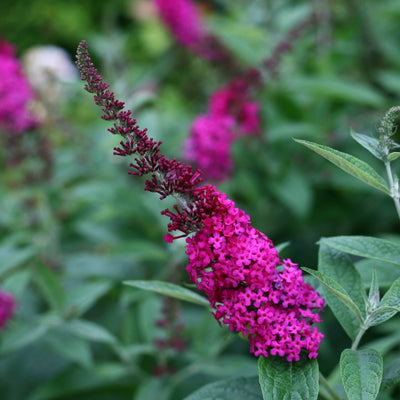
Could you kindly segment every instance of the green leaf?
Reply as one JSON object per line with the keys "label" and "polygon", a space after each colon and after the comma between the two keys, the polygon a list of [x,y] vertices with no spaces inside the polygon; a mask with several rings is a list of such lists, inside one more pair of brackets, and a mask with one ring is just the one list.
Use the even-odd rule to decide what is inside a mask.
{"label": "green leaf", "polygon": [[205,298],[198,294],[190,290],[185,288],[178,285],[167,282],[152,280],[154,281],[148,281],[138,280],[136,281],[128,281],[122,282],[126,285],[162,294],[168,296],[200,305],[208,307],[210,306],[209,302]]}
{"label": "green leaf", "polygon": [[347,349],[342,352],[340,360],[340,371],[344,387],[349,400],[375,400],[378,394],[383,374],[383,360],[381,354],[377,351],[372,349],[355,351],[350,349]]}
{"label": "green leaf", "polygon": [[108,364],[98,364],[89,369],[77,368],[70,369],[65,373],[55,378],[48,382],[41,384],[37,391],[36,391],[26,400],[52,400],[56,398],[63,397],[75,398],[73,395],[91,390],[97,390],[111,385],[121,379],[129,376],[130,372],[127,367],[120,364],[106,363]]}
{"label": "green leaf", "polygon": [[370,302],[374,302],[378,295],[379,298],[379,287],[377,274],[375,269],[374,269],[372,274],[372,278],[371,283],[369,289],[368,299]]}
{"label": "green leaf", "polygon": [[382,390],[387,390],[392,388],[392,387],[400,382],[400,358],[398,358],[386,366],[385,367],[383,373],[383,377],[381,386]]}
{"label": "green leaf", "polygon": [[82,283],[66,291],[66,310],[75,316],[79,316],[83,314],[93,306],[111,287],[112,283],[108,281],[99,281],[95,282],[90,282]]}
{"label": "green leaf", "polygon": [[2,288],[4,291],[8,291],[14,294],[17,298],[23,294],[29,282],[32,277],[32,272],[29,268],[24,270],[18,271],[14,273],[4,280],[2,284]]}
{"label": "green leaf", "polygon": [[394,268],[392,263],[385,262],[369,259],[361,259],[354,264],[361,275],[365,287],[369,287],[371,280],[372,271],[376,271],[378,282],[379,280],[379,286],[381,289],[390,287],[394,280],[400,277],[400,268]]}
{"label": "green leaf", "polygon": [[400,265],[400,245],[388,240],[365,236],[336,236],[338,237],[322,238],[318,243],[323,244],[349,254],[381,261],[388,262],[398,265]]}
{"label": "green leaf", "polygon": [[44,336],[47,331],[48,331],[49,327],[47,324],[34,322],[30,323],[16,322],[2,332],[2,339],[0,349],[0,354],[9,353],[7,352],[15,351],[29,344],[34,342]]}
{"label": "green leaf", "polygon": [[400,157],[400,152],[392,152],[394,153],[390,153],[388,156],[388,161],[391,162],[395,160]]}
{"label": "green leaf", "polygon": [[[318,267],[319,271],[335,281],[345,290],[361,312],[365,310],[364,291],[361,277],[351,261],[348,255],[323,245],[321,245],[319,251]],[[341,299],[327,287],[322,287],[323,296],[327,302],[333,313],[349,337],[354,340],[360,328],[360,323],[355,315]]]}
{"label": "green leaf", "polygon": [[[293,214],[300,218],[304,218],[308,213],[311,207],[312,195],[309,183],[297,170],[291,170],[286,176],[279,180],[280,181],[269,186],[284,205],[285,204]],[[296,196],[292,195],[296,192]]]}
{"label": "green leaf", "polygon": [[278,357],[269,357],[265,358],[261,356],[259,359],[259,380],[264,400],[313,400],[318,398],[319,384],[319,370],[317,360],[301,360],[298,362],[289,362],[282,358]]}
{"label": "green leaf", "polygon": [[400,278],[398,278],[392,285],[383,297],[380,303],[378,308],[372,313],[368,319],[370,326],[376,325],[384,322],[391,318],[398,312],[400,312]]}
{"label": "green leaf", "polygon": [[22,248],[18,248],[13,246],[7,245],[2,245],[0,248],[0,277],[8,272],[13,269],[18,267],[22,264],[27,262],[35,255],[35,251],[32,247]]}
{"label": "green leaf", "polygon": [[379,307],[369,315],[367,320],[366,323],[368,326],[374,326],[382,323],[388,320],[393,317],[396,313],[400,311],[400,308],[398,308],[387,306],[383,306],[385,307]]}
{"label": "green leaf", "polygon": [[63,331],[58,328],[56,328],[47,333],[46,338],[46,342],[54,351],[62,356],[66,359],[76,363],[80,365],[85,368],[88,368],[92,366],[92,356],[90,348],[88,343],[82,339],[73,336]]}
{"label": "green leaf", "polygon": [[81,319],[76,319],[63,324],[63,329],[68,332],[78,337],[95,342],[100,342],[112,344],[117,341],[114,335],[113,335],[107,330],[101,326],[93,322]]}
{"label": "green leaf", "polygon": [[50,307],[55,310],[62,310],[65,304],[65,294],[58,277],[49,267],[39,262],[35,267],[34,280],[38,285],[43,295],[47,301]]}
{"label": "green leaf", "polygon": [[251,400],[260,400],[262,395],[257,377],[246,378],[240,377],[242,378],[236,378],[220,381],[204,386],[184,399],[185,400],[244,400],[242,399]]}
{"label": "green leaf", "polygon": [[381,152],[379,148],[380,144],[379,141],[371,136],[366,135],[362,134],[356,133],[352,130],[351,131],[351,135],[353,138],[355,140],[377,158],[380,160],[384,160],[383,159]]}
{"label": "green leaf", "polygon": [[303,140],[293,139],[297,142],[309,148],[325,158],[349,174],[377,189],[389,195],[390,195],[390,190],[388,189],[386,181],[371,167],[363,161],[351,155],[336,150],[326,146]]}
{"label": "green leaf", "polygon": [[342,301],[345,306],[350,310],[351,310],[356,317],[360,325],[363,323],[363,318],[360,310],[357,306],[343,287],[335,281],[325,274],[305,267],[301,268],[313,276]]}
{"label": "green leaf", "polygon": [[326,77],[318,77],[314,76],[311,78],[297,78],[290,81],[291,86],[291,90],[297,93],[308,93],[314,97],[326,97],[343,101],[353,104],[355,103],[368,105],[375,107],[382,107],[384,103],[384,97],[367,85],[348,80],[340,79],[334,76]]}
{"label": "green leaf", "polygon": [[[261,60],[262,54],[265,47],[265,35],[260,34],[260,30],[248,24],[239,24],[238,21],[233,22],[230,18],[208,18],[208,26],[223,44],[228,49],[239,59],[247,65],[251,65],[258,64]],[[258,52],[254,50],[258,48]]]}
{"label": "green leaf", "polygon": [[134,400],[168,400],[171,393],[172,387],[166,386],[164,382],[158,377],[152,377],[143,381],[140,385],[136,393],[135,392]]}
{"label": "green leaf", "polygon": [[290,242],[288,241],[284,242],[283,242],[276,245],[275,248],[279,254],[284,251],[284,250],[290,246]]}
{"label": "green leaf", "polygon": [[386,292],[381,301],[380,306],[386,306],[391,307],[400,308],[400,278],[398,278],[392,285],[387,292]]}
{"label": "green leaf", "polygon": [[290,123],[288,119],[285,124],[277,124],[277,126],[271,126],[268,130],[268,140],[271,142],[283,142],[295,137],[319,137],[320,132],[317,125],[309,123],[300,122]]}

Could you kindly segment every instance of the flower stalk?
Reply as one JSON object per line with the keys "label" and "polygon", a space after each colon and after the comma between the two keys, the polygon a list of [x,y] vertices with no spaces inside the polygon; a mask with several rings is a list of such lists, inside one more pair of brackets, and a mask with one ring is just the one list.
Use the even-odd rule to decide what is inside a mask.
{"label": "flower stalk", "polygon": [[319,314],[323,309],[324,301],[314,289],[304,282],[301,269],[289,259],[281,261],[272,241],[265,235],[251,226],[250,217],[224,194],[219,192],[212,185],[200,186],[201,172],[174,159],[168,159],[160,151],[161,142],[156,142],[147,135],[147,129],[141,130],[129,111],[124,111],[124,103],[117,100],[91,62],[86,41],[81,41],[77,53],[77,64],[87,91],[94,94],[96,104],[103,108],[102,119],[115,121],[108,130],[123,137],[119,147],[114,148],[114,155],[133,157],[129,173],[134,176],[146,176],[145,190],[158,193],[162,199],[172,195],[179,203],[171,209],[163,210],[162,214],[170,218],[168,232],[179,231],[183,234],[174,237],[169,232],[164,239],[169,243],[181,237],[186,237],[186,253],[189,259],[186,269],[192,282],[205,293],[218,323],[228,325],[229,329],[248,338],[251,352],[258,356],[277,355],[291,361],[299,361],[301,350],[307,350],[309,359],[317,357],[319,345],[324,335],[313,324],[321,322]]}

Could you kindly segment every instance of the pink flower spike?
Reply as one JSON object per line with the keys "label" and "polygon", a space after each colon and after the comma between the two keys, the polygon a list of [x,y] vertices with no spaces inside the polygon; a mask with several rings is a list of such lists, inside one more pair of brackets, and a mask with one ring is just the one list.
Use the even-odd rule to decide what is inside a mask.
{"label": "pink flower spike", "polygon": [[193,48],[200,45],[201,42],[204,37],[205,31],[199,14],[194,4],[189,0],[153,0],[158,10],[161,18],[171,31],[178,42],[185,46]]}
{"label": "pink flower spike", "polygon": [[[323,301],[303,279],[301,270],[291,260],[285,260],[283,271],[277,270],[281,263],[278,254],[271,241],[263,234],[252,227],[249,218],[242,210],[236,209],[235,204],[227,200],[226,196],[214,190],[214,208],[210,218],[198,232],[187,241],[187,253],[189,257],[189,263],[186,268],[191,279],[199,289],[204,291],[212,307],[216,310],[214,315],[218,322],[226,324],[231,331],[241,333],[248,338],[253,353],[257,356],[270,354],[286,357],[288,361],[299,361],[301,350],[308,350],[314,358],[322,335],[312,323],[320,322],[319,315],[312,311],[322,311]],[[228,228],[240,224],[241,230],[220,229],[221,224]],[[223,247],[219,245],[224,237]]]}
{"label": "pink flower spike", "polygon": [[0,39],[0,128],[4,128],[11,134],[18,135],[34,127],[39,123],[38,118],[34,115],[30,109],[30,104],[34,98],[34,93],[27,79],[23,73],[21,63],[15,56],[15,50],[12,45]]}

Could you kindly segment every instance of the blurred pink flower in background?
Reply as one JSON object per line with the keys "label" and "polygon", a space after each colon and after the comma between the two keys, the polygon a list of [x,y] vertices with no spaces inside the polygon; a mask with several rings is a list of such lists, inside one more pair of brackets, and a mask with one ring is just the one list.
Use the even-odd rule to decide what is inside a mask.
{"label": "blurred pink flower in background", "polygon": [[233,163],[230,155],[232,142],[236,139],[233,131],[235,124],[234,118],[228,116],[206,115],[198,116],[193,122],[189,138],[185,141],[185,157],[195,162],[197,167],[202,170],[206,178],[216,181],[222,180],[231,173],[233,167]]}
{"label": "blurred pink flower in background", "polygon": [[251,99],[249,82],[242,78],[236,78],[226,86],[214,92],[210,97],[207,114],[199,116],[193,121],[189,136],[184,145],[184,158],[192,162],[201,170],[206,178],[216,182],[222,181],[228,178],[231,174],[234,166],[231,153],[231,148],[235,140],[241,136],[255,135],[260,132],[259,104]]}
{"label": "blurred pink flower in background", "polygon": [[16,304],[14,296],[11,293],[3,291],[0,290],[0,329],[4,328],[4,327],[7,322],[13,315],[16,309]]}
{"label": "blurred pink flower in background", "polygon": [[256,101],[251,101],[251,97],[249,91],[249,85],[244,78],[236,78],[225,87],[214,92],[209,101],[209,110],[212,115],[225,116],[229,115],[236,119],[241,135],[246,135],[257,134],[260,129],[260,120],[258,115],[259,105]]}
{"label": "blurred pink flower in background", "polygon": [[0,127],[14,134],[20,134],[38,124],[38,119],[33,113],[30,108],[30,103],[34,98],[34,93],[27,79],[23,73],[20,61],[16,57],[15,50],[12,45],[0,39]]}
{"label": "blurred pink flower in background", "polygon": [[177,41],[183,45],[193,49],[199,46],[205,35],[205,30],[196,6],[189,0],[154,0],[159,12],[160,16],[165,24],[171,30]]}
{"label": "blurred pink flower in background", "polygon": [[227,64],[233,69],[235,62],[231,56],[230,52],[218,39],[218,38],[208,31],[200,13],[194,2],[190,0],[153,0],[162,21],[171,31],[177,42],[186,47],[199,56],[209,61],[216,62],[221,62]]}

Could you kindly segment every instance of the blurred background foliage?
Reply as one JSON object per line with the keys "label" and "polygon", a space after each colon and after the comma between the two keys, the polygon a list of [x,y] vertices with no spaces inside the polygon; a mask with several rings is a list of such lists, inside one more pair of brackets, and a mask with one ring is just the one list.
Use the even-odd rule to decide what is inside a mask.
{"label": "blurred background foliage", "polygon": [[[78,80],[68,83],[62,96],[53,103],[42,93],[37,101],[44,117],[41,132],[50,145],[52,163],[43,165],[43,159],[28,155],[18,166],[9,169],[4,162],[8,148],[2,143],[0,190],[0,287],[15,294],[18,306],[17,315],[0,334],[0,393],[3,400],[82,399],[181,399],[203,384],[224,377],[257,374],[256,360],[248,354],[248,344],[218,326],[209,312],[191,304],[176,304],[173,318],[184,325],[178,331],[186,346],[183,351],[156,340],[168,341],[170,331],[156,322],[166,316],[163,297],[124,286],[121,281],[132,279],[155,279],[186,283],[184,243],[164,244],[167,220],[159,212],[172,203],[143,191],[144,181],[128,176],[126,160],[113,157],[112,149],[120,140],[106,133],[107,126]],[[317,241],[321,236],[356,235],[393,236],[399,232],[393,205],[378,192],[373,192],[292,141],[292,137],[308,139],[354,154],[374,165],[375,159],[350,139],[350,127],[357,132],[374,134],[381,115],[400,101],[399,2],[392,0],[289,1],[273,0],[206,0],[197,2],[210,29],[244,66],[251,66],[270,56],[274,47],[294,25],[313,12],[318,16],[315,26],[295,41],[292,51],[283,57],[277,72],[256,95],[261,105],[262,135],[239,139],[233,147],[235,168],[231,178],[217,186],[250,215],[254,226],[267,234],[276,243],[291,242],[282,254],[305,266],[317,265]],[[233,72],[202,60],[176,44],[167,29],[161,24],[149,0],[88,1],[67,0],[2,0],[0,37],[16,45],[20,58],[33,46],[52,44],[66,49],[72,62],[79,40],[86,39],[96,65],[119,99],[126,101],[142,128],[147,127],[151,136],[163,141],[165,155],[179,158],[193,118],[205,112],[209,95],[228,81]],[[322,370],[329,375],[338,360],[338,349],[348,345],[348,340],[327,310],[323,329],[338,332],[322,343],[320,362]],[[372,331],[372,341],[384,334],[394,334],[392,343],[385,342],[387,352],[400,344],[395,320],[384,332]],[[49,169],[41,178],[26,179],[39,168]]]}

